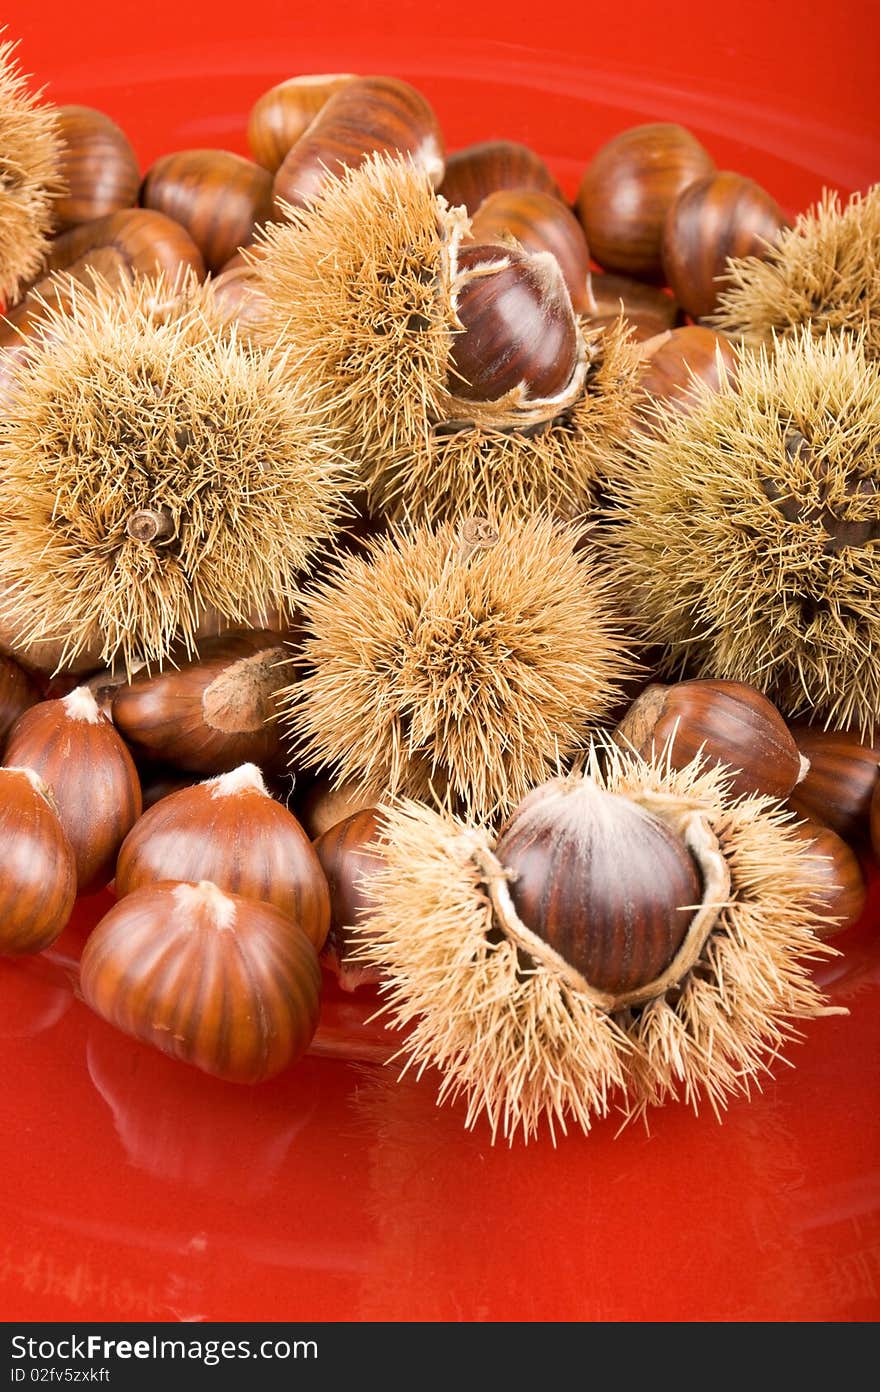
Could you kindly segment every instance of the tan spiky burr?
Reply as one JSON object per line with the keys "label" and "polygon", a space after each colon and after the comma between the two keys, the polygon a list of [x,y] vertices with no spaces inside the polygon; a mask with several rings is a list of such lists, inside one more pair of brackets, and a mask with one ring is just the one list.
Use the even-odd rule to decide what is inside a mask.
{"label": "tan spiky burr", "polygon": [[481,817],[507,811],[532,784],[554,772],[610,710],[633,663],[624,650],[625,629],[613,583],[595,563],[579,527],[535,515],[531,519],[470,520],[462,526],[394,528],[388,536],[369,541],[364,555],[349,555],[302,599],[304,676],[277,699],[287,711],[300,756],[331,769],[335,779],[377,798],[395,793],[424,798],[438,790]]}
{"label": "tan spiky burr", "polygon": [[804,329],[769,348],[740,354],[737,385],[725,380],[716,391],[695,382],[689,415],[669,409],[656,412],[650,434],[633,435],[627,461],[613,487],[607,541],[646,641],[665,645],[668,671],[688,667],[692,675],[751,683],[769,695],[787,716],[807,711],[832,724],[854,724],[869,734],[880,722],[880,675],[876,655],[880,643],[878,539],[880,535],[880,367],[867,359],[862,340]]}
{"label": "tan spiky burr", "polygon": [[864,334],[865,354],[874,359],[880,354],[880,184],[875,184],[865,194],[855,193],[844,205],[836,192],[826,191],[819,203],[799,217],[761,257],[731,258],[727,268],[728,284],[719,297],[719,309],[713,318],[718,327],[752,342],[768,341],[773,334],[793,334],[807,326],[818,336],[828,331]]}
{"label": "tan spiky burr", "polygon": [[[575,316],[559,265],[550,253],[527,256],[517,248],[462,246],[468,215],[438,198],[427,175],[401,160],[375,156],[359,169],[329,181],[313,208],[290,211],[290,224],[268,227],[252,264],[264,307],[262,332],[267,341],[291,341],[296,365],[345,431],[374,509],[394,517],[437,521],[507,509],[525,513],[546,505],[559,515],[577,516],[593,501],[596,485],[628,432],[638,389],[639,361],[622,324],[607,333],[587,331]],[[486,361],[487,343],[513,375],[475,384],[474,373]],[[509,312],[496,309],[509,293]]]}
{"label": "tan spiky burr", "polygon": [[57,109],[42,102],[31,91],[16,58],[17,43],[2,41],[0,45],[0,302],[14,303],[23,287],[40,273],[52,229],[54,199],[62,192],[60,173],[62,150]]}
{"label": "tan spiky burr", "polygon": [[[410,801],[385,809],[376,845],[384,861],[365,889],[374,907],[355,930],[360,962],[385,972],[386,1015],[392,1025],[405,1030],[399,1056],[408,1068],[438,1067],[443,1075],[439,1100],[464,1096],[469,1126],[485,1115],[494,1136],[532,1138],[545,1124],[553,1136],[573,1125],[587,1131],[617,1103],[627,1118],[674,1099],[720,1112],[731,1097],[747,1095],[798,1033],[798,1022],[831,1012],[808,974],[810,963],[830,953],[815,935],[824,922],[815,912],[808,845],[791,828],[789,815],[769,798],[730,799],[722,769],[702,769],[698,761],[673,771],[661,755],[650,762],[614,750],[592,748],[585,773],[553,781],[528,795],[496,839],[486,828]],[[667,850],[648,849],[651,892],[661,893],[669,854],[690,863],[699,880],[695,900],[686,884],[678,901],[683,921],[660,969],[636,985],[595,987],[586,972],[610,903],[645,891],[632,879],[635,850],[646,833]],[[640,949],[639,930],[657,927],[651,902],[627,922],[625,939],[619,921],[605,950]],[[570,944],[575,924],[588,955],[573,962]],[[536,897],[547,911],[540,923],[532,916]]]}
{"label": "tan spiky burr", "polygon": [[284,355],[261,352],[214,326],[209,287],[148,279],[115,291],[97,279],[93,290],[73,285],[68,308],[46,311],[46,328],[26,365],[14,368],[24,376],[0,430],[1,584],[7,616],[26,644],[61,639],[63,666],[99,637],[105,663],[163,662],[176,640],[191,652],[206,609],[227,625],[249,624],[249,611],[278,607],[283,622],[295,576],[322,541],[332,536],[344,502],[347,468],[338,450],[331,421],[289,380]]}

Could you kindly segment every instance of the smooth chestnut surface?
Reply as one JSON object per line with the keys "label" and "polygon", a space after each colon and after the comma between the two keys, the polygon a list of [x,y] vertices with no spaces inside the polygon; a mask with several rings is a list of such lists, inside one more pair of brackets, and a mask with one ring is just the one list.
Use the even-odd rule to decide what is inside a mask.
{"label": "smooth chestnut surface", "polygon": [[100,711],[90,690],[81,686],[62,699],[45,701],[25,712],[11,730],[4,761],[7,767],[28,767],[37,773],[50,788],[61,824],[74,851],[79,892],[100,888],[110,881],[120,845],[140,815],[143,804],[137,771],[126,745],[109,720]]}
{"label": "smooth chestnut surface", "polygon": [[723,336],[702,325],[687,325],[667,331],[646,344],[640,381],[641,388],[650,400],[674,407],[683,413],[691,410],[697,398],[695,389],[699,381],[717,391],[723,380],[734,380],[737,368],[737,354],[730,341]]}
{"label": "smooth chestnut surface", "polygon": [[586,780],[569,791],[536,790],[511,817],[496,843],[495,857],[509,873],[509,890],[517,913],[527,928],[545,941],[593,987],[617,995],[649,985],[669,966],[683,941],[703,893],[699,874],[687,849],[670,828],[623,797],[608,793]]}
{"label": "smooth chestnut surface", "polygon": [[272,204],[272,178],[268,171],[251,161],[223,150],[193,149],[170,154],[156,161],[147,172],[141,190],[141,205],[174,219],[184,227],[200,251],[209,271],[218,273],[238,248],[251,242],[255,232],[269,217]]}
{"label": "smooth chestnut surface", "polygon": [[305,790],[300,792],[297,786],[294,790],[294,806],[298,820],[314,841],[331,828],[358,812],[372,807],[374,798],[351,784],[334,787],[327,778],[318,778]]}
{"label": "smooth chestnut surface", "polygon": [[163,882],[140,889],[119,902],[100,922],[87,942],[80,965],[81,990],[86,1001],[104,1019],[126,1033],[208,1073],[233,1082],[256,1083],[275,1075],[304,1053],[316,1028],[319,1010],[320,969],[315,948],[297,924],[272,905],[227,894],[211,883],[184,884]]}
{"label": "smooth chestnut surface", "polygon": [[863,741],[856,732],[829,730],[803,725],[792,725],[792,733],[800,751],[810,761],[810,768],[790,799],[791,804],[800,814],[830,827],[850,844],[867,838],[872,797],[880,779],[880,740],[873,742]]}
{"label": "smooth chestnut surface", "polygon": [[811,897],[811,906],[818,913],[832,920],[817,930],[817,935],[824,939],[836,936],[859,921],[866,902],[866,885],[857,857],[844,840],[830,828],[808,819],[800,821],[791,828],[798,836],[811,843],[810,853],[799,865],[800,876],[815,883],[815,889]]}
{"label": "smooth chestnut surface", "polygon": [[345,83],[332,94],[306,131],[288,153],[274,177],[274,216],[284,218],[283,204],[301,207],[311,203],[319,194],[328,175],[339,175],[344,168],[358,168],[371,154],[383,152],[408,156],[438,184],[444,173],[444,143],[439,124],[426,98],[409,84],[390,77],[364,77]]}
{"label": "smooth chestnut surface", "polygon": [[681,192],[669,209],[665,219],[662,238],[662,263],[666,279],[683,308],[696,320],[712,314],[718,308],[718,296],[727,283],[725,269],[729,257],[766,257],[788,221],[774,198],[755,181],[735,172],[721,171],[697,179]]}
{"label": "smooth chestnut surface", "polygon": [[234,323],[241,334],[249,336],[257,329],[263,319],[265,310],[265,297],[255,284],[254,268],[246,264],[236,264],[236,258],[232,257],[213,281],[213,305],[221,322],[230,325]]}
{"label": "smooth chestnut surface", "polygon": [[675,299],[662,289],[631,277],[607,272],[592,273],[590,286],[595,305],[595,316],[617,317],[622,312],[628,319],[657,325],[653,332],[659,333],[667,329],[672,329],[680,313],[680,307]]}
{"label": "smooth chestnut surface", "polygon": [[120,898],[147,884],[166,879],[199,881],[210,880],[228,892],[275,905],[300,926],[318,950],[324,944],[330,924],[330,899],[326,878],[309,839],[293,815],[269,795],[258,770],[251,764],[204,783],[179,790],[157,802],[140,818],[121,847],[116,868],[115,889]]}
{"label": "smooth chestnut surface", "polygon": [[616,742],[647,758],[667,750],[672,768],[683,768],[700,753],[710,763],[724,764],[732,773],[730,788],[735,796],[759,793],[781,799],[787,798],[803,773],[800,751],[777,708],[763,694],[747,684],[722,680],[690,680],[666,686],[653,683],[638,697],[614,732]]}
{"label": "smooth chestnut surface", "polygon": [[591,314],[597,309],[590,290],[590,256],[582,227],[569,208],[551,194],[531,189],[504,189],[488,196],[472,218],[470,237],[474,242],[483,244],[514,239],[526,252],[550,252],[559,264],[575,310],[578,314]]}
{"label": "smooth chestnut surface", "polygon": [[73,851],[53,807],[45,784],[30,769],[0,768],[0,856],[3,862],[0,877],[0,955],[16,955],[39,952],[51,945],[64,929],[73,910],[77,889],[76,866]]}
{"label": "smooth chestnut surface", "polygon": [[126,739],[151,758],[196,773],[223,774],[245,762],[264,766],[276,764],[282,752],[281,728],[276,718],[275,693],[287,682],[284,674],[290,655],[281,633],[264,630],[243,630],[200,642],[200,655],[154,675],[144,673],[115,688],[112,703],[113,721]]}
{"label": "smooth chestnut surface", "polygon": [[380,974],[375,967],[362,965],[351,957],[357,949],[358,939],[351,929],[368,918],[372,905],[368,890],[370,878],[385,866],[381,851],[372,847],[382,824],[378,809],[371,807],[354,814],[330,828],[314,842],[314,849],[327,879],[330,893],[330,928],[321,957],[336,975],[343,989],[350,991],[361,985],[379,980]]}
{"label": "smooth chestnut surface", "polygon": [[681,191],[694,181],[714,171],[714,161],[695,136],[679,124],[654,123],[633,127],[612,138],[596,154],[584,174],[577,196],[577,208],[593,258],[605,269],[651,280],[662,279],[662,235],[667,212]]}
{"label": "smooth chestnut surface", "polygon": [[76,264],[80,270],[95,263],[95,253],[117,252],[130,274],[156,275],[163,272],[171,279],[185,271],[192,271],[200,281],[205,277],[205,266],[201,253],[185,229],[175,220],[153,210],[135,208],[124,210],[76,227],[56,238],[51,247],[47,263],[48,271],[68,270]]}
{"label": "smooth chestnut surface", "polygon": [[0,654],[0,748],[4,744],[11,728],[22,714],[39,701],[39,694],[33,680],[13,658]]}
{"label": "smooth chestnut surface", "polygon": [[458,264],[461,277],[454,307],[464,332],[454,334],[450,356],[449,386],[454,395],[473,401],[496,401],[523,382],[531,399],[551,398],[561,392],[570,381],[576,365],[578,349],[577,327],[569,296],[557,262],[549,253],[528,255],[513,248],[466,246],[460,247]]}
{"label": "smooth chestnut surface", "polygon": [[534,190],[562,200],[562,193],[544,161],[527,146],[508,140],[491,140],[470,145],[449,156],[439,192],[451,206],[464,206],[472,217],[486,198],[501,190]]}
{"label": "smooth chestnut surface", "polygon": [[293,77],[266,91],[253,106],[248,119],[247,138],[254,160],[274,175],[287,154],[331,96],[342,86],[353,80],[354,74],[313,74]]}
{"label": "smooth chestnut surface", "polygon": [[59,133],[62,149],[59,175],[64,192],[53,204],[55,232],[60,232],[136,204],[140,180],[140,168],[136,154],[123,130],[105,113],[87,106],[67,105],[58,109]]}

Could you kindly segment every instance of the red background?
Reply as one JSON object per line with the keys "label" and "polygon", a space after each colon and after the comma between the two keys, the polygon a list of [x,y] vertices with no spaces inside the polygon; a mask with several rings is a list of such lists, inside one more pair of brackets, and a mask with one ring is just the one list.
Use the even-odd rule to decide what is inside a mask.
{"label": "red background", "polygon": [[[91,901],[55,953],[24,963],[0,962],[0,1020],[5,1076],[0,1095],[0,1311],[6,1319],[351,1318],[661,1320],[874,1320],[880,1312],[880,1210],[877,1088],[880,1071],[880,907],[839,941],[845,956],[824,971],[834,1002],[850,1006],[850,1018],[816,1022],[752,1103],[734,1103],[723,1124],[671,1107],[616,1139],[614,1122],[559,1144],[492,1148],[485,1130],[464,1133],[460,1110],[435,1108],[431,1081],[396,1083],[391,1068],[315,1056],[274,1082],[252,1090],[224,1086],[117,1036],[75,998],[71,963],[102,902]],[[124,125],[145,163],[174,148],[215,144],[243,152],[246,111],[264,88],[298,71],[388,71],[416,82],[434,103],[451,145],[503,135],[531,143],[546,157],[570,192],[594,149],[619,128],[648,119],[683,120],[704,140],[718,163],[756,176],[792,212],[829,184],[848,192],[880,178],[876,115],[880,62],[874,0],[845,0],[822,9],[793,0],[741,0],[734,12],[678,1],[589,6],[369,0],[354,4],[156,0],[148,7],[7,0],[8,36],[22,38],[20,60],[55,101],[98,104]],[[321,1038],[324,1051],[353,1037],[364,1012],[330,993]]]}

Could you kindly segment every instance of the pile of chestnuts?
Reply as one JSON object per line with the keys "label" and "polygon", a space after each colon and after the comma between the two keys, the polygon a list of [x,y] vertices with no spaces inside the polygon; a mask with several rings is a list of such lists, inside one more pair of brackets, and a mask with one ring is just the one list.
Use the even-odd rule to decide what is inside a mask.
{"label": "pile of chestnuts", "polygon": [[[79,970],[81,1000],[122,1032],[224,1080],[258,1084],[305,1053],[318,1029],[323,984],[380,999],[411,1060],[440,1068],[442,1089],[507,1137],[603,1116],[615,1098],[628,1116],[677,1097],[721,1107],[791,1038],[791,1022],[830,1013],[807,968],[864,915],[866,858],[880,843],[880,686],[854,666],[850,721],[813,721],[809,700],[735,654],[711,673],[690,663],[702,614],[677,647],[651,628],[620,556],[642,452],[692,429],[694,457],[712,473],[714,403],[735,398],[745,356],[778,336],[805,345],[803,375],[824,370],[810,338],[871,354],[872,292],[857,281],[818,288],[824,258],[878,256],[875,193],[790,220],[767,189],[717,165],[697,136],[674,123],[625,129],[591,156],[572,205],[535,151],[498,139],[448,154],[437,117],[419,91],[393,76],[293,76],[259,97],[246,124],[251,157],[211,148],[170,151],[145,171],[122,128],[89,106],[50,107],[27,95],[5,48],[0,127],[24,147],[39,122],[41,167],[22,173],[44,192],[39,219],[0,195],[0,281],[9,291],[0,331],[0,468],[26,469],[42,416],[21,429],[29,383],[63,372],[66,326],[87,324],[89,306],[134,304],[151,334],[149,352],[98,343],[66,441],[53,424],[37,442],[50,491],[3,524],[57,539],[59,549],[0,563],[0,955],[50,951],[71,920],[77,896],[110,889],[116,901],[86,939]],[[279,440],[281,405],[316,423],[305,481],[320,480],[301,526],[315,544],[286,552],[279,490],[297,488],[296,470],[267,483],[254,535],[273,533],[273,587],[261,589],[259,547],[234,551],[245,602],[221,616],[200,594],[192,552],[209,545],[222,583],[252,487],[209,516],[214,461],[233,477],[244,431],[219,394],[207,425],[217,446],[188,490],[180,464],[194,440],[158,366],[162,353],[192,352],[201,334],[230,380],[257,363],[273,374],[257,451]],[[825,527],[815,567],[857,565],[866,607],[880,602],[866,550],[880,537],[880,474],[861,445],[858,462],[823,459],[806,384],[801,415],[774,403],[744,416],[784,472],[748,484],[775,527]],[[137,452],[131,421],[113,419],[101,490],[83,466],[123,376],[138,413],[141,507],[121,526],[106,501]],[[801,625],[791,640],[848,663],[825,590],[786,596]],[[71,647],[62,614],[85,566],[102,595],[101,618]],[[759,265],[783,285],[778,322],[752,312]],[[801,242],[816,248],[812,309],[793,283]],[[860,409],[867,441],[880,444],[880,393],[868,382]],[[758,534],[744,511],[731,523],[731,549]],[[753,612],[774,582],[757,567]],[[182,570],[192,585],[186,624],[178,596]],[[157,635],[139,657],[127,632]]]}

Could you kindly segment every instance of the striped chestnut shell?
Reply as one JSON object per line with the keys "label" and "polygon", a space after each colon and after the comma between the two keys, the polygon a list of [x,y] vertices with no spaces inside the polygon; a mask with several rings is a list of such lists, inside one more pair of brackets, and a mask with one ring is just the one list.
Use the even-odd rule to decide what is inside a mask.
{"label": "striped chestnut shell", "polygon": [[15,956],[43,951],[58,937],[70,919],[76,896],[76,866],[73,852],[52,804],[51,795],[44,781],[29,769],[0,768],[0,845],[3,857],[3,870],[0,876],[0,955]]}
{"label": "striped chestnut shell", "polygon": [[327,829],[314,843],[314,848],[329,884],[331,912],[330,927],[321,960],[335,973],[342,989],[349,991],[382,978],[378,968],[357,961],[357,948],[360,942],[356,930],[368,917],[372,907],[369,891],[369,880],[384,868],[385,862],[381,852],[373,843],[381,827],[381,814],[377,808],[370,807],[355,813]]}
{"label": "striped chestnut shell", "polygon": [[494,854],[507,879],[511,901],[521,923],[593,989],[617,999],[642,990],[663,976],[681,949],[705,893],[700,872],[686,844],[671,826],[626,796],[605,791],[588,778],[570,782],[558,780],[533,791],[517,808],[500,835]]}
{"label": "striped chestnut shell", "polygon": [[164,880],[211,881],[229,893],[272,904],[297,923],[318,951],[324,943],[330,923],[330,899],[325,875],[307,836],[293,814],[270,796],[259,769],[249,764],[203,783],[182,789],[158,801],[138,820],[120,850],[116,871],[115,891],[122,898],[148,884]]}
{"label": "striped chestnut shell", "polygon": [[163,882],[144,887],[117,903],[95,928],[87,943],[81,961],[81,987],[86,1002],[109,1023],[133,1037],[229,1082],[256,1083],[275,1075],[304,1053],[316,1029],[319,1012],[320,972],[316,951],[302,930],[276,907],[225,893],[212,883]]}

